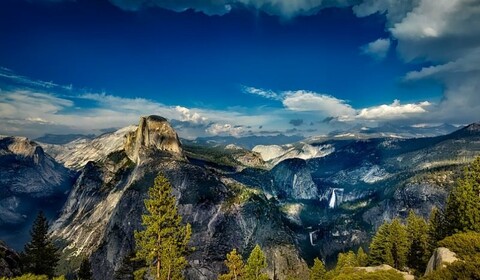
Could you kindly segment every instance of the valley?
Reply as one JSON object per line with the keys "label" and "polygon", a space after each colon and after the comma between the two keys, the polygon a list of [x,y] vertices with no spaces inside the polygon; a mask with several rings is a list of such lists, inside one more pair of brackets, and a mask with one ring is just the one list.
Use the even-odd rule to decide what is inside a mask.
{"label": "valley", "polygon": [[[234,139],[220,144],[179,139],[176,132],[165,118],[155,116],[141,117],[139,124],[91,138],[84,138],[64,144],[36,143],[22,138],[4,137],[0,146],[1,176],[0,187],[5,194],[0,203],[2,214],[0,238],[16,249],[21,249],[36,211],[43,208],[52,220],[52,236],[62,248],[62,273],[74,270],[84,256],[90,257],[95,279],[112,279],[124,260],[134,249],[133,231],[140,228],[140,220],[147,191],[157,174],[164,174],[171,183],[183,219],[192,225],[192,244],[196,249],[188,258],[187,279],[213,279],[222,271],[224,256],[234,248],[245,255],[258,243],[264,248],[268,261],[267,274],[272,278],[284,279],[293,272],[304,276],[315,257],[326,261],[327,266],[333,265],[338,253],[365,246],[382,223],[398,217],[405,218],[411,209],[426,219],[433,207],[442,208],[447,196],[465,166],[480,154],[480,125],[472,124],[447,135],[422,138],[312,138],[289,144],[257,145],[250,149]],[[25,238],[11,239],[12,228],[16,228]],[[11,176],[15,171],[26,176]]]}

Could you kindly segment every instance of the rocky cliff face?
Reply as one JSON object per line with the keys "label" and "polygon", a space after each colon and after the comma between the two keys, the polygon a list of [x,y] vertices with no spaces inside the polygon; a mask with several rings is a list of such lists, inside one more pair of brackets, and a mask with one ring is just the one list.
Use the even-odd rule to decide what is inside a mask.
{"label": "rocky cliff face", "polygon": [[0,241],[0,277],[12,277],[17,276],[21,274],[21,269],[20,256],[13,250],[6,246],[3,242],[4,241]]}
{"label": "rocky cliff face", "polygon": [[43,209],[50,218],[55,216],[62,206],[73,181],[74,174],[47,155],[39,145],[34,142],[22,137],[0,137],[0,237],[16,248],[20,248],[28,237],[28,227],[39,209]]}
{"label": "rocky cliff face", "polygon": [[147,160],[152,152],[166,152],[179,158],[183,158],[183,153],[179,139],[177,134],[165,118],[157,116],[150,116],[146,117],[142,117],[136,130],[127,134],[124,148],[129,158],[138,163],[142,160]]}
{"label": "rocky cliff face", "polygon": [[270,261],[268,273],[278,279],[284,279],[293,270],[303,278],[307,273],[306,264],[299,255],[293,234],[283,223],[281,214],[275,204],[267,199],[263,193],[207,168],[188,162],[183,155],[181,146],[175,132],[164,118],[152,116],[141,119],[138,129],[125,137],[125,151],[118,151],[97,162],[91,162],[85,166],[71,193],[59,219],[53,224],[53,236],[66,244],[63,251],[65,259],[83,255],[90,255],[96,279],[113,279],[114,272],[119,269],[125,256],[134,251],[133,231],[141,228],[141,216],[144,211],[143,201],[146,197],[148,189],[157,175],[162,172],[171,182],[174,194],[178,201],[179,210],[185,222],[191,223],[193,232],[192,245],[197,249],[188,258],[190,265],[186,273],[188,279],[213,279],[224,269],[223,262],[226,254],[235,247],[246,256],[257,242],[265,249]]}
{"label": "rocky cliff face", "polygon": [[124,143],[126,135],[132,131],[136,131],[137,127],[133,125],[112,132],[103,134],[95,138],[80,138],[63,145],[40,143],[47,153],[53,157],[56,161],[61,163],[66,167],[70,169],[79,170],[83,168],[88,162],[92,161],[96,162],[101,160],[111,153],[118,151],[124,150]]}

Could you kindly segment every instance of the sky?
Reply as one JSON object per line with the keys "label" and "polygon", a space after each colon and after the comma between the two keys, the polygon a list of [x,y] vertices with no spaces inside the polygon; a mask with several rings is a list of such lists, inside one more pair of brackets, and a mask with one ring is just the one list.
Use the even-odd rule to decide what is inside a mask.
{"label": "sky", "polygon": [[182,137],[229,135],[233,136],[291,134],[310,136],[362,126],[371,127],[386,125],[433,126],[444,123],[467,124],[479,120],[480,96],[480,0],[148,0],[1,0],[0,5],[0,134],[24,136],[35,138],[47,133],[96,133],[137,123],[140,116],[154,114],[168,118]]}

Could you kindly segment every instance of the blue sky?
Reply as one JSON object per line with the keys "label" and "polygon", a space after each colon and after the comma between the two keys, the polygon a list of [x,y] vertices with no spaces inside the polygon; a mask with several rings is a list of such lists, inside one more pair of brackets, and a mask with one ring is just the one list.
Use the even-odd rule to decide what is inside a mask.
{"label": "blue sky", "polygon": [[99,132],[104,128],[119,127],[135,123],[140,115],[159,114],[173,120],[181,136],[190,138],[211,135],[243,135],[276,133],[323,134],[336,129],[360,125],[375,126],[387,123],[414,125],[433,125],[444,122],[460,124],[477,121],[479,79],[478,70],[480,38],[479,5],[470,0],[440,1],[427,0],[407,1],[401,6],[394,1],[367,0],[363,1],[249,0],[152,1],[92,0],[63,1],[5,0],[0,3],[0,119],[0,134],[13,134],[34,137],[44,133]]}

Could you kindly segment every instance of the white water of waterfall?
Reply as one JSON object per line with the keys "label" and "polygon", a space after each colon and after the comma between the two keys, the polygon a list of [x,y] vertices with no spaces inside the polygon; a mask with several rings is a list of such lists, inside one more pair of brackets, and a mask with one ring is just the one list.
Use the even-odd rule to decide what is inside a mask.
{"label": "white water of waterfall", "polygon": [[332,195],[329,202],[329,208],[334,208],[336,203],[336,199],[335,190],[332,190]]}

